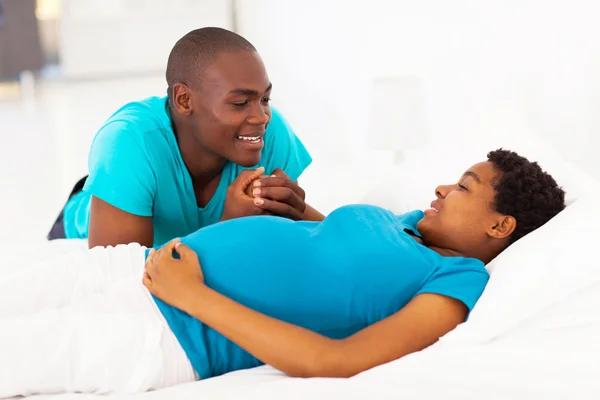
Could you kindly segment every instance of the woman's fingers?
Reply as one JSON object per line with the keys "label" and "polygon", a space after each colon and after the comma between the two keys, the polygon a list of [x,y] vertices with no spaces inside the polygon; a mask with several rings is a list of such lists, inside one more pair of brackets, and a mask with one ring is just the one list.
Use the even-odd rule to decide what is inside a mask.
{"label": "woman's fingers", "polygon": [[197,254],[187,246],[181,243],[177,243],[175,247],[176,252],[179,254],[181,260],[184,261],[195,262],[199,262]]}
{"label": "woman's fingers", "polygon": [[145,287],[146,287],[149,289],[151,288],[152,284],[152,280],[150,276],[146,271],[143,276],[143,280],[142,280]]}

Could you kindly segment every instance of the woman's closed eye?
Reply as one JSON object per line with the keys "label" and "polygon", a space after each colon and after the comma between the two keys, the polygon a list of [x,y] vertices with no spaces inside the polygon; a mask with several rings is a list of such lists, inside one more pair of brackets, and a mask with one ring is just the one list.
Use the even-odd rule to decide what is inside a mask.
{"label": "woman's closed eye", "polygon": [[464,186],[465,185],[459,183],[458,186],[460,190],[463,190],[468,191],[468,188]]}
{"label": "woman's closed eye", "polygon": [[234,102],[231,103],[236,107],[244,107],[248,104],[248,100],[244,100],[246,101]]}

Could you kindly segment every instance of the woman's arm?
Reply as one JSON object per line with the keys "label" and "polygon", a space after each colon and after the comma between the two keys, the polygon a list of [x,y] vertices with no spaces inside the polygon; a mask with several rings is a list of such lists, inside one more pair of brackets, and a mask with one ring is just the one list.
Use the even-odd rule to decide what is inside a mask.
{"label": "woman's arm", "polygon": [[[464,321],[467,315],[467,308],[462,302],[445,296],[427,293],[418,295],[402,309],[393,315],[342,340],[333,340],[311,331],[267,316],[242,305],[216,292],[205,285],[197,255],[190,249],[173,241],[157,252],[148,257],[144,283],[151,293],[166,302],[186,312],[214,329],[259,359],[291,376],[300,377],[350,377],[371,368],[397,359],[408,354],[421,350],[430,345]],[[181,259],[174,259],[171,252],[176,249]]]}
{"label": "woman's arm", "polygon": [[383,364],[428,347],[465,320],[467,313],[467,308],[461,301],[435,294],[422,294],[414,298],[410,303],[397,313],[345,339],[333,340],[311,331],[264,315],[246,307],[220,294],[204,285],[197,288],[197,296],[190,297],[189,303],[183,310],[219,332],[262,361],[293,377],[350,377],[376,366]]}

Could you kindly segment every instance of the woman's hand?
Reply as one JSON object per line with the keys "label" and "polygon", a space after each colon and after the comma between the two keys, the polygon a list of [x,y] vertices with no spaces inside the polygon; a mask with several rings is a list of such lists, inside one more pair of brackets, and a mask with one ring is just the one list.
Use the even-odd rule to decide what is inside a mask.
{"label": "woman's hand", "polygon": [[265,211],[257,205],[257,200],[253,198],[246,192],[251,183],[261,176],[264,171],[262,166],[255,170],[243,170],[227,189],[223,212],[220,220],[223,221],[241,217],[265,214]]}
{"label": "woman's hand", "polygon": [[[197,254],[189,248],[181,243],[179,239],[175,239],[157,251],[151,249],[146,261],[143,283],[153,295],[165,302],[183,311],[193,302],[196,295],[204,286],[204,278]],[[174,253],[179,254],[179,259],[174,258]]]}

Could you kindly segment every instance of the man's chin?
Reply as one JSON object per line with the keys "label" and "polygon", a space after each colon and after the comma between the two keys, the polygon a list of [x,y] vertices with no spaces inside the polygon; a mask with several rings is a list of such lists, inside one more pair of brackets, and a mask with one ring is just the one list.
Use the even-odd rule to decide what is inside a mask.
{"label": "man's chin", "polygon": [[242,166],[240,167],[249,168],[254,167],[258,165],[261,159],[261,154],[260,152],[256,155],[249,156],[243,157],[239,157],[231,158],[231,161],[236,164]]}

